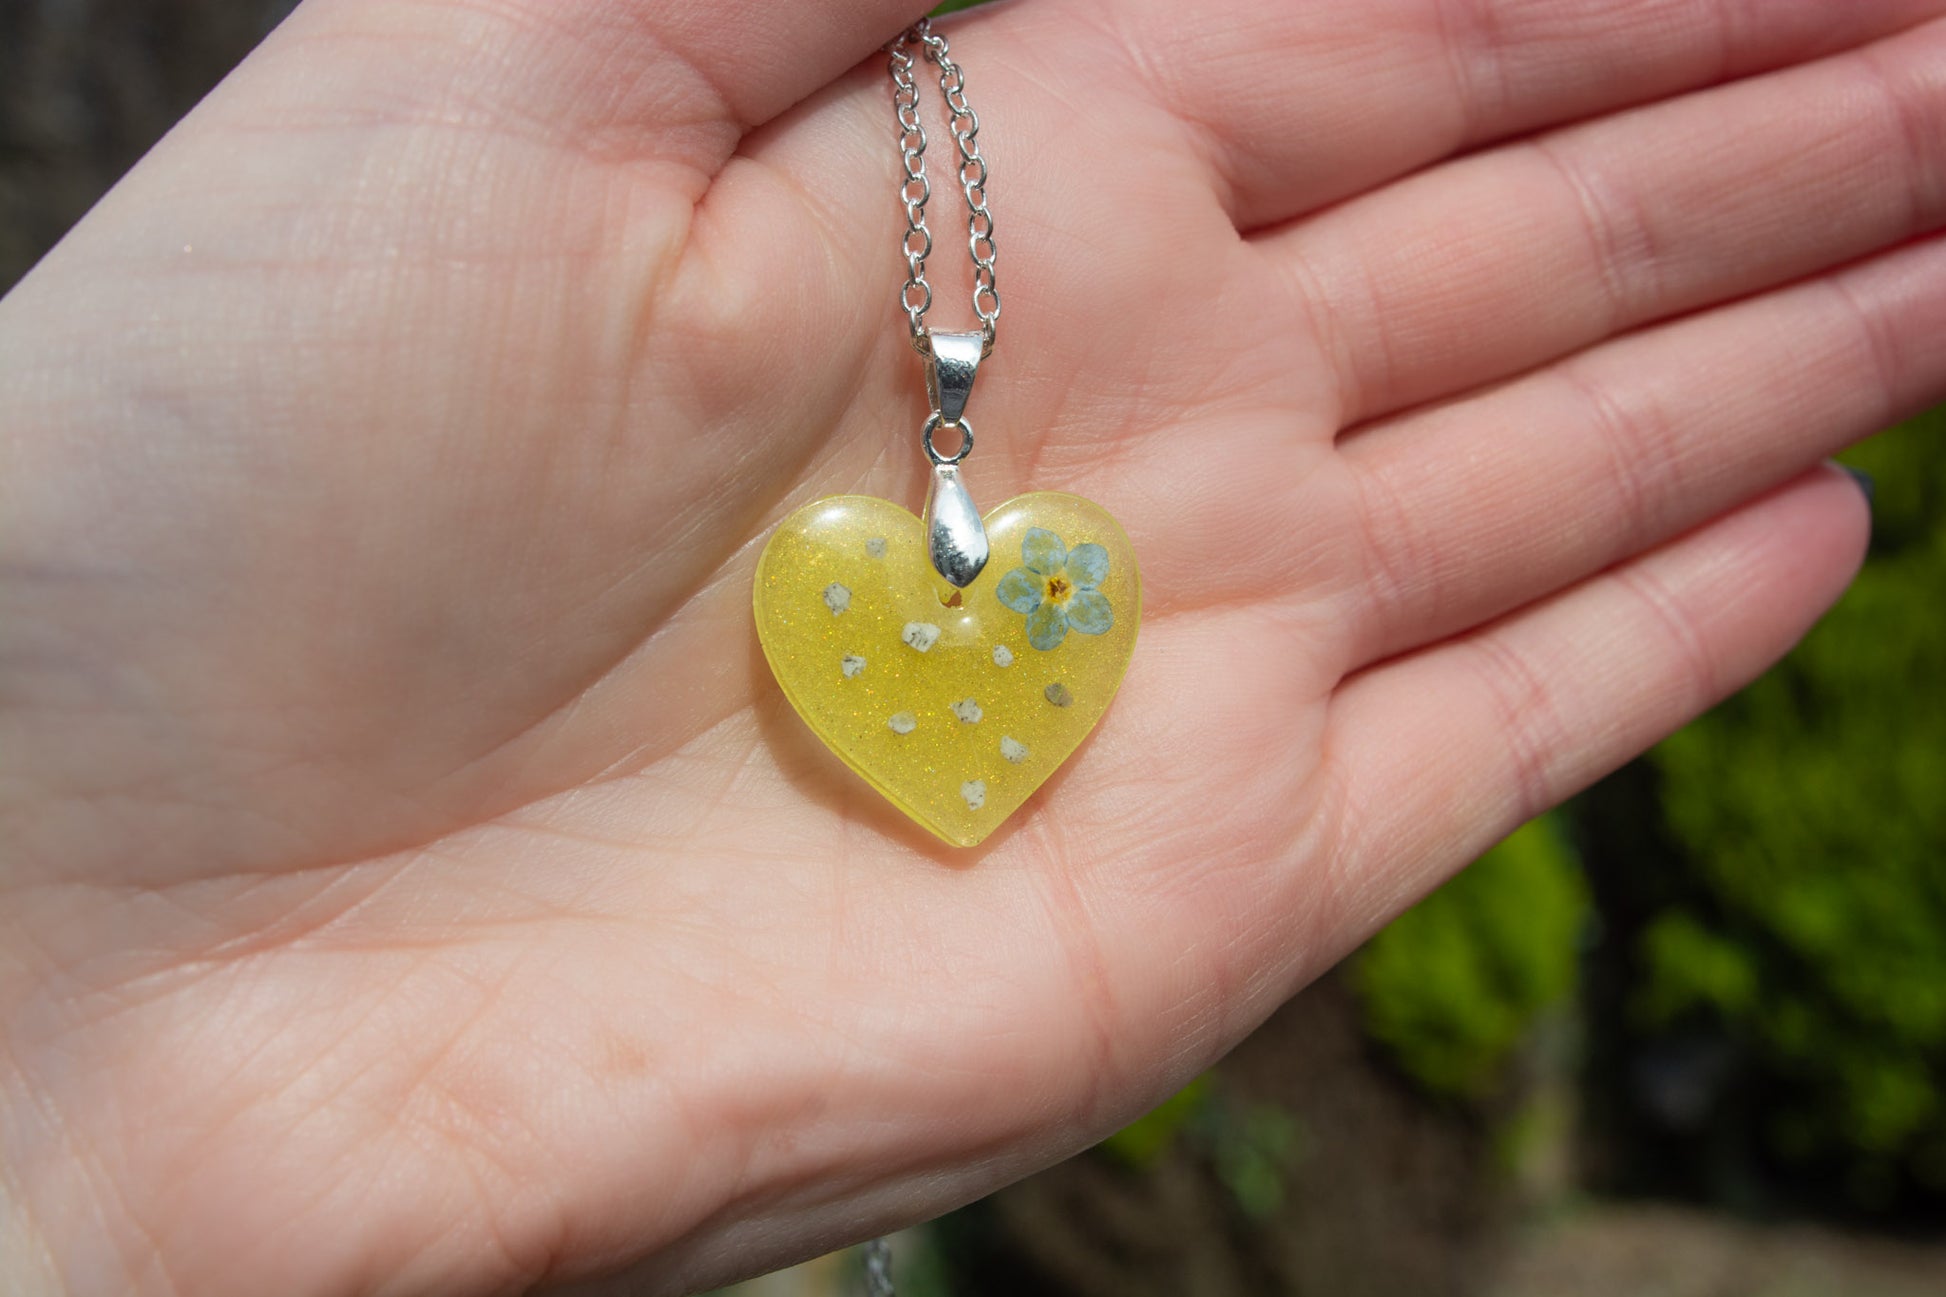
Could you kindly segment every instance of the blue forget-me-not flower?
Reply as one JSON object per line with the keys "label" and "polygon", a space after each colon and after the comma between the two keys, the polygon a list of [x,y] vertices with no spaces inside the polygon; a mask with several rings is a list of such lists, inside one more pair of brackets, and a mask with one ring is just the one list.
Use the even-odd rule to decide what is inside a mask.
{"label": "blue forget-me-not flower", "polygon": [[996,595],[1007,608],[1026,616],[1028,641],[1035,650],[1048,651],[1059,645],[1070,630],[1089,635],[1103,634],[1114,625],[1110,601],[1098,588],[1109,575],[1110,557],[1100,544],[1085,543],[1068,550],[1057,533],[1041,528],[1030,528],[1022,541],[1023,566],[1009,571],[997,584]]}

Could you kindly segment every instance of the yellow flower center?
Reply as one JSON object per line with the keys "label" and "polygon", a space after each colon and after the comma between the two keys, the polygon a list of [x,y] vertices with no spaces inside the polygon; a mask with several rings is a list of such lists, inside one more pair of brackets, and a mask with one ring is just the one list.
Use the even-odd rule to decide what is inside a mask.
{"label": "yellow flower center", "polygon": [[1063,602],[1071,592],[1072,587],[1065,577],[1057,574],[1048,579],[1046,585],[1046,598],[1052,602]]}

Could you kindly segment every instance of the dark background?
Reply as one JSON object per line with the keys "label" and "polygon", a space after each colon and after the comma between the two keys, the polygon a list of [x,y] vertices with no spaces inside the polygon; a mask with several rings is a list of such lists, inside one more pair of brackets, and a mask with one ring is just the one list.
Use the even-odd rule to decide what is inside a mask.
{"label": "dark background", "polygon": [[[1946,1289],[1946,683],[1946,467],[1939,412],[1876,438],[1847,457],[1876,478],[1874,555],[1854,591],[1795,654],[1761,683],[1573,803],[1524,830],[1277,1014],[1231,1057],[1166,1106],[1100,1147],[899,1241],[902,1289],[909,1294],[1258,1294],[1693,1297],[1914,1297]],[[17,278],[290,7],[271,0],[0,0],[0,290]],[[774,1293],[821,1293],[850,1285],[850,1268],[835,1261],[750,1285]]]}

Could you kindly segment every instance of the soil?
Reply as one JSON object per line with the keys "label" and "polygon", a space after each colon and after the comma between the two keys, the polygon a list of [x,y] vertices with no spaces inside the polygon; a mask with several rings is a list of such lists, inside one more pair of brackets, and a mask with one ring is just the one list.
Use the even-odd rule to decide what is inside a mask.
{"label": "soil", "polygon": [[1769,1226],[1741,1223],[1720,1214],[1663,1204],[1593,1206],[1524,1233],[1508,1264],[1488,1290],[1491,1297],[1803,1297],[1936,1297],[1946,1290],[1946,1246],[1904,1243],[1805,1225]]}
{"label": "soil", "polygon": [[1152,1166],[1136,1170],[1097,1149],[1002,1191],[941,1229],[942,1242],[968,1293],[1065,1294],[1074,1297],[1255,1297],[1262,1294],[1329,1294],[1333,1297],[1469,1297],[1497,1259],[1506,1196],[1492,1182],[1485,1136],[1467,1116],[1430,1107],[1372,1056],[1363,1039],[1352,994],[1339,978],[1329,976],[1279,1011],[1220,1066],[1214,1101],[1219,1117],[1272,1108],[1294,1115],[1295,1137],[1276,1167],[1282,1183],[1273,1206],[1245,1210],[1206,1124],[1186,1128]]}

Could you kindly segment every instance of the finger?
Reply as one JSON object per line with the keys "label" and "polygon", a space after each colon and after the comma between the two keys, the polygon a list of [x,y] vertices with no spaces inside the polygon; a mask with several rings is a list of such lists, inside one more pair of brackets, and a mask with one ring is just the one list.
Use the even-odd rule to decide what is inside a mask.
{"label": "finger", "polygon": [[622,0],[513,0],[492,4],[399,4],[384,0],[333,0],[300,7],[220,97],[248,101],[262,120],[305,120],[315,126],[402,119],[514,131],[532,141],[620,165],[673,160],[708,176],[727,159],[741,135],[813,93],[859,62],[925,11],[924,0],[822,0],[778,6],[751,0],[646,4]]}
{"label": "finger", "polygon": [[1268,224],[1363,190],[1470,146],[1784,65],[1868,41],[1946,10],[1940,0],[1777,0],[1758,6],[1726,0],[1345,0],[1324,4],[1191,3],[1187,0],[1070,0],[1059,6],[1025,6],[1017,19],[1049,41],[1071,40],[1076,16],[1110,39],[1108,62],[1138,82],[1193,135],[1239,229]]}
{"label": "finger", "polygon": [[1582,126],[1441,168],[1262,239],[1257,246],[1287,271],[1310,319],[1325,321],[1340,380],[1341,426],[1529,368],[1631,326],[1815,272],[1940,225],[1946,209],[1946,25],[1938,22],[1852,53]]}
{"label": "finger", "polygon": [[1357,627],[1354,662],[1369,662],[1460,632],[1667,539],[1919,409],[1946,398],[1946,359],[1932,342],[1946,331],[1946,240],[1934,239],[1827,277],[1619,340],[1503,388],[1380,428],[1346,446],[1366,556],[1364,579],[1345,618]]}
{"label": "finger", "polygon": [[1355,676],[1333,700],[1326,741],[1335,763],[1340,876],[1354,881],[1342,902],[1373,928],[1516,826],[1612,770],[1757,675],[1785,652],[1844,589],[1862,557],[1868,529],[1865,501],[1843,472],[1823,467],[1697,532],[1469,635]]}

